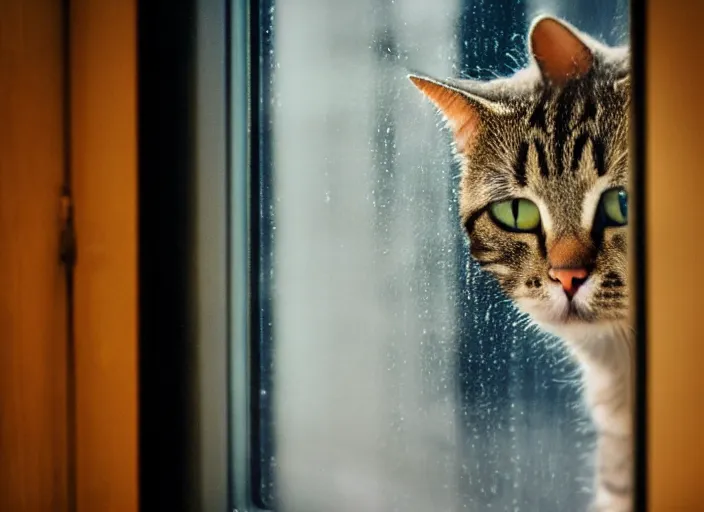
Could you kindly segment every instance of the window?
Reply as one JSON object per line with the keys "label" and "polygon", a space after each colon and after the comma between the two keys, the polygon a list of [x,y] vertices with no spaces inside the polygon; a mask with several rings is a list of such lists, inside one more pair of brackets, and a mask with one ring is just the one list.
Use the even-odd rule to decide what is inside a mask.
{"label": "window", "polygon": [[[259,508],[276,509],[275,496],[295,510],[321,511],[536,510],[543,512],[585,509],[589,501],[592,470],[588,462],[595,438],[575,385],[576,370],[555,340],[531,328],[469,257],[457,213],[458,169],[451,157],[448,134],[438,129],[439,117],[405,77],[410,69],[438,76],[461,76],[483,79],[510,74],[527,63],[525,35],[529,21],[542,11],[558,15],[610,45],[628,42],[628,3],[624,0],[521,0],[513,1],[477,0],[265,0],[256,3],[232,2],[233,42],[250,37],[249,76],[246,56],[233,46],[233,145],[248,150],[248,159],[233,159],[234,204],[249,194],[249,224],[234,225],[236,251],[249,247],[250,272],[235,278],[239,300],[249,297],[248,329],[239,329],[235,345],[249,348],[249,364],[233,357],[233,428],[236,501],[248,495]],[[250,140],[243,107],[249,100],[252,110]],[[247,421],[241,421],[237,411],[252,411]],[[246,444],[252,459],[236,454]],[[243,396],[241,384],[251,384],[251,393]]]}

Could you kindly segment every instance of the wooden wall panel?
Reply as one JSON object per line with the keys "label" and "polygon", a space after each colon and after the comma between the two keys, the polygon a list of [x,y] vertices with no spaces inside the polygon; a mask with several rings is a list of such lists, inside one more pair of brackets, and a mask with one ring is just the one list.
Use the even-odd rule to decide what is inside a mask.
{"label": "wooden wall panel", "polygon": [[137,510],[137,261],[136,30],[135,0],[72,0],[71,35],[73,170],[76,222],[79,251],[76,272],[76,319],[77,447],[77,491],[78,511],[128,512]]}
{"label": "wooden wall panel", "polygon": [[704,73],[701,63],[704,45],[701,33],[704,5],[701,1],[674,2],[652,0],[648,2],[647,61],[647,127],[646,150],[647,155],[648,291],[649,368],[648,375],[648,416],[649,498],[652,511],[689,511],[704,510],[704,387],[704,309],[700,298],[704,287],[704,274],[698,266],[704,261],[703,205],[704,201],[704,99],[702,92]]}
{"label": "wooden wall panel", "polygon": [[58,259],[59,219],[59,198],[63,165],[61,31],[60,3],[52,0],[2,0],[0,4],[0,510],[18,512],[65,511],[66,491],[65,309],[63,271]]}

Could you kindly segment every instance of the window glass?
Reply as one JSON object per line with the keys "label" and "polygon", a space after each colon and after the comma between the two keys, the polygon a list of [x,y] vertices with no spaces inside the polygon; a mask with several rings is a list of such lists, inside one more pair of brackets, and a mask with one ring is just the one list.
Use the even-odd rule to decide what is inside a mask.
{"label": "window glass", "polygon": [[576,385],[576,370],[557,341],[531,327],[469,256],[457,209],[458,168],[452,158],[449,134],[441,129],[440,117],[405,77],[410,69],[440,77],[458,76],[483,79],[509,75],[528,62],[525,39],[529,22],[540,12],[558,15],[608,44],[624,44],[629,36],[626,0],[353,0],[267,0],[254,3],[259,29],[253,50],[255,137],[252,246],[253,368],[252,492],[261,507],[276,508],[278,498],[287,510],[323,511],[538,510],[543,512],[585,509],[590,497],[594,435]]}

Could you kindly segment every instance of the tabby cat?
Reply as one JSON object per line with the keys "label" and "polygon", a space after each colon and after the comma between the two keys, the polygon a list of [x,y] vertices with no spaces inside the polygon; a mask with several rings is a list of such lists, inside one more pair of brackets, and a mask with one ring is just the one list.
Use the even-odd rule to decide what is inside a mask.
{"label": "tabby cat", "polygon": [[468,236],[470,253],[484,270],[494,275],[507,295],[543,329],[562,338],[582,368],[584,394],[598,432],[593,511],[632,511],[633,413],[632,357],[634,338],[629,308],[627,239],[629,170],[628,154],[630,85],[628,48],[609,48],[561,20],[544,16],[533,21],[528,38],[532,64],[511,77],[484,82],[452,79],[443,80],[410,74],[409,79],[437,106],[454,136],[454,150],[462,170],[459,199],[462,224]]}

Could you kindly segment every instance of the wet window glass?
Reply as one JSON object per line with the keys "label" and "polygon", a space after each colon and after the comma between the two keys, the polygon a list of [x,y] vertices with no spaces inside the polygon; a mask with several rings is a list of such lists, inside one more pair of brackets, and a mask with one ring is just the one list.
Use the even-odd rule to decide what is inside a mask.
{"label": "wet window glass", "polygon": [[459,168],[452,155],[449,135],[435,109],[406,78],[411,70],[438,77],[492,78],[509,75],[528,64],[526,35],[531,20],[541,12],[559,16],[608,45],[628,43],[628,3],[624,0],[354,0],[266,0],[254,3],[255,46],[251,48],[254,153],[252,158],[251,307],[252,386],[251,484],[255,500],[261,508],[309,511],[393,511],[463,510],[542,511],[585,510],[591,498],[594,430],[580,398],[575,367],[558,341],[536,329],[514,307],[494,281],[470,259],[458,212]]}

